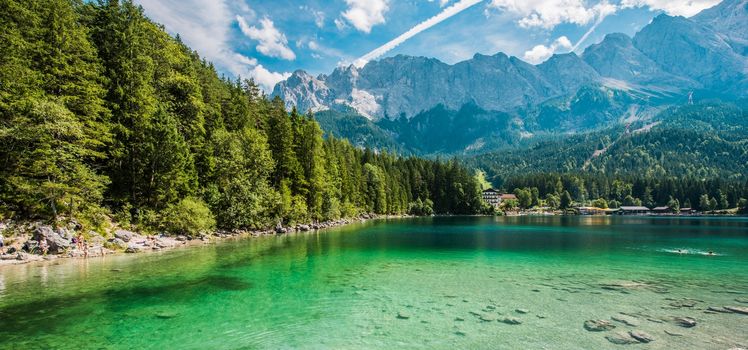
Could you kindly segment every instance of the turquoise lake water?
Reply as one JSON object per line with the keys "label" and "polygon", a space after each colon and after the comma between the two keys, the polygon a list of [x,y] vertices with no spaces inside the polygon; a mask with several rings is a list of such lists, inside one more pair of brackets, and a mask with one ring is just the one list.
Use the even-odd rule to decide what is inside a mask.
{"label": "turquoise lake water", "polygon": [[[748,346],[748,314],[709,312],[708,307],[748,306],[748,218],[560,217],[441,217],[373,221],[319,232],[237,240],[160,253],[0,267],[0,349],[407,349],[725,349]],[[647,333],[655,340],[646,344],[616,345],[605,336],[633,330]],[[609,320],[617,328],[604,332],[589,332],[582,325],[589,319]],[[692,317],[698,324],[686,329],[673,320],[678,317]],[[522,324],[504,324],[503,319],[515,319]]]}

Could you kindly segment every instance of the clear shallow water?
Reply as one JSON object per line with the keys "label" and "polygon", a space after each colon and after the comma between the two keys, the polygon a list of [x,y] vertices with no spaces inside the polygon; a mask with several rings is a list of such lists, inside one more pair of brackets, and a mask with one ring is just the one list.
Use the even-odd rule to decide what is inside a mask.
{"label": "clear shallow water", "polygon": [[[632,347],[651,349],[725,349],[748,346],[748,315],[704,312],[708,306],[748,306],[748,218],[535,217],[487,218],[462,217],[377,221],[315,233],[241,240],[157,254],[55,262],[45,265],[25,265],[0,268],[0,348],[17,349],[51,348],[72,349],[260,349],[315,348],[536,349],[620,348],[604,338],[615,331],[644,330],[656,340]],[[587,332],[582,325],[586,319],[627,318],[635,327],[612,321],[618,328],[608,332]],[[671,319],[677,316],[690,316],[699,322],[694,328],[680,328]],[[523,322],[514,326],[498,322],[510,316]],[[716,256],[704,255],[712,249]]]}

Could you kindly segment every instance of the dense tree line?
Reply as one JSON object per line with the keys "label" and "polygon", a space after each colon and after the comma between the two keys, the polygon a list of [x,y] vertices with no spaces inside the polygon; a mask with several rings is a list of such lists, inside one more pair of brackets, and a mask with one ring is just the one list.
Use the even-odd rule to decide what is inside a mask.
{"label": "dense tree line", "polygon": [[572,174],[544,173],[510,177],[504,184],[504,188],[514,192],[517,196],[520,207],[527,208],[538,205],[541,200],[545,200],[544,204],[557,208],[567,208],[573,204],[589,205],[606,208],[610,207],[614,208],[623,205],[640,205],[649,207],[666,206],[677,209],[686,207],[704,211],[738,208],[746,208],[745,200],[748,196],[748,182],[741,182],[717,179],[711,180],[704,180],[693,178],[673,178],[608,177],[597,174]]}
{"label": "dense tree line", "polygon": [[129,1],[82,2],[75,0],[4,0],[0,2],[0,124],[0,215],[4,217],[57,220],[75,218],[91,227],[104,222],[107,217],[145,229],[163,229],[183,232],[197,228],[250,229],[314,220],[327,220],[369,212],[384,214],[412,213],[473,213],[482,209],[478,184],[473,175],[455,161],[430,161],[359,149],[332,136],[326,138],[313,116],[286,110],[281,100],[268,100],[251,80],[232,80],[218,75],[212,65],[144,16],[142,9]]}

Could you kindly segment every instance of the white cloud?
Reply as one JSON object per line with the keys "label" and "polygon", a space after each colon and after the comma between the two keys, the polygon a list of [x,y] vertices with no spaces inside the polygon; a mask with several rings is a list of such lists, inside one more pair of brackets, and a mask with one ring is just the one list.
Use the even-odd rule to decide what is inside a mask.
{"label": "white cloud", "polygon": [[288,79],[291,75],[291,73],[283,72],[285,73],[273,72],[268,70],[261,65],[257,64],[250,72],[255,81],[264,87],[266,91],[270,91],[278,82]]}
{"label": "white cloud", "polygon": [[260,20],[260,28],[253,26],[249,26],[246,20],[241,16],[237,15],[236,19],[239,24],[242,33],[251,39],[258,41],[257,50],[261,53],[267,56],[281,58],[287,60],[293,60],[296,58],[295,54],[288,46],[288,41],[285,35],[275,28],[273,21],[266,17]]}
{"label": "white cloud", "polygon": [[389,10],[388,0],[345,0],[345,1],[349,7],[345,12],[341,13],[342,17],[345,19],[358,30],[369,34],[373,26],[385,23],[384,13]]}
{"label": "white cloud", "polygon": [[483,1],[484,0],[462,0],[457,3],[445,9],[438,14],[420,23],[391,41],[379,47],[363,56],[354,62],[357,67],[361,67],[372,60],[380,57],[399,45],[418,34],[451,17]]}
{"label": "white cloud", "polygon": [[347,27],[346,22],[339,18],[334,19],[334,23],[336,27],[338,30],[342,30],[346,28]]}
{"label": "white cloud", "polygon": [[569,39],[565,36],[561,36],[548,46],[542,45],[538,45],[530,50],[525,52],[523,57],[527,61],[533,64],[537,64],[543,62],[549,58],[558,51],[566,51],[571,49],[572,45]]}
{"label": "white cloud", "polygon": [[306,5],[301,5],[303,6],[299,6],[299,9],[304,12],[306,12],[310,14],[314,20],[315,25],[319,28],[323,28],[324,26],[326,17],[324,12],[322,11],[316,10]]}
{"label": "white cloud", "polygon": [[179,34],[185,44],[195,50],[203,57],[212,62],[219,68],[235,76],[252,77],[267,91],[271,90],[280,77],[289,76],[289,73],[279,73],[271,72],[261,66],[255,58],[248,57],[237,52],[231,47],[231,27],[234,20],[234,16],[238,13],[248,20],[254,20],[255,15],[251,8],[241,1],[235,9],[230,7],[228,0],[134,0],[138,4],[143,6],[147,15],[156,22],[163,24],[170,34]]}
{"label": "white cloud", "polygon": [[[443,7],[447,5],[451,0],[439,0],[439,3],[440,7]],[[434,0],[427,0],[430,2],[434,2]]]}
{"label": "white cloud", "polygon": [[518,24],[523,28],[537,27],[548,29],[552,29],[557,25],[563,23],[571,23],[579,25],[584,25],[588,23],[595,17],[595,13],[593,9],[587,7],[584,0],[491,0],[489,6],[512,14],[520,17]]}
{"label": "white cloud", "polygon": [[679,16],[690,17],[697,14],[703,10],[714,6],[721,2],[721,0],[637,0],[624,0],[620,3],[622,8],[641,7],[647,7],[651,10],[661,10],[672,16]]}

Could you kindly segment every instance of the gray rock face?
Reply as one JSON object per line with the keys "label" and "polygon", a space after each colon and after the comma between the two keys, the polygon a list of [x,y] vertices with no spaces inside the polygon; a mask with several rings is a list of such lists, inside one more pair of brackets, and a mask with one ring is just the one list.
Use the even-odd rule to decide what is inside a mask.
{"label": "gray rock face", "polygon": [[48,254],[59,254],[63,252],[70,247],[70,242],[66,239],[61,236],[56,232],[49,226],[41,226],[36,228],[33,234],[33,240],[38,241],[36,242],[46,241],[48,248]]}
{"label": "gray rock face", "polygon": [[584,52],[582,59],[593,68],[602,76],[636,84],[646,85],[652,88],[671,90],[675,88],[685,89],[698,86],[697,82],[687,78],[677,76],[667,72],[651,59],[635,47],[631,38],[621,33],[613,33],[605,36],[602,42],[589,46]]}
{"label": "gray rock face", "polygon": [[672,17],[665,15],[660,15],[654,19],[652,23],[643,28],[633,39],[634,46],[667,71],[675,75],[687,77],[700,82],[706,87],[724,90],[744,79],[748,62],[741,56],[733,51],[732,47],[719,35],[711,28],[682,17]]}
{"label": "gray rock face", "polygon": [[491,56],[477,54],[472,59],[452,65],[433,59],[400,55],[371,62],[362,68],[350,67],[336,69],[331,75],[314,78],[304,71],[297,71],[288,79],[276,85],[272,95],[281,97],[289,107],[294,106],[301,111],[352,108],[369,119],[398,118],[402,114],[409,118],[440,104],[455,111],[469,101],[486,110],[505,110],[536,103],[578,88],[581,84],[596,81],[599,75],[574,54],[559,55],[540,66],[534,66],[516,58],[500,53]]}
{"label": "gray rock face", "polygon": [[129,242],[132,238],[134,234],[134,233],[131,232],[126,230],[116,230],[114,233],[115,238],[117,238],[125,242]]}
{"label": "gray rock face", "polygon": [[720,33],[736,52],[744,56],[748,56],[748,25],[746,25],[746,19],[748,16],[748,0],[724,0],[717,5],[709,9],[703,11],[690,19],[694,21],[708,26]]}

